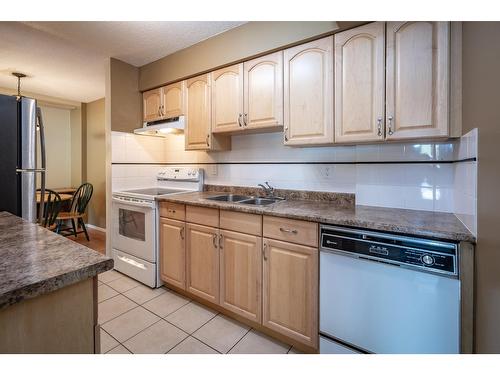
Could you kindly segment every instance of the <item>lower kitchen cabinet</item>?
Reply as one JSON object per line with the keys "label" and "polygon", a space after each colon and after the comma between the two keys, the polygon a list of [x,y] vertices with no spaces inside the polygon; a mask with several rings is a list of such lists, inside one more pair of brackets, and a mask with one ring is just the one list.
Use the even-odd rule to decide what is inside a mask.
{"label": "lower kitchen cabinet", "polygon": [[263,242],[264,259],[263,264],[263,325],[273,330],[311,347],[318,348],[318,249],[265,238]]}
{"label": "lower kitchen cabinet", "polygon": [[255,322],[261,322],[262,272],[262,238],[257,236],[222,230],[220,232],[220,305],[225,308]]}
{"label": "lower kitchen cabinet", "polygon": [[186,228],[186,290],[191,293],[200,297],[210,302],[218,304],[219,299],[219,260],[218,237],[218,229],[216,228],[187,223]]}
{"label": "lower kitchen cabinet", "polygon": [[185,223],[180,221],[163,218],[160,218],[160,278],[164,281],[185,290],[186,285],[185,268]]}

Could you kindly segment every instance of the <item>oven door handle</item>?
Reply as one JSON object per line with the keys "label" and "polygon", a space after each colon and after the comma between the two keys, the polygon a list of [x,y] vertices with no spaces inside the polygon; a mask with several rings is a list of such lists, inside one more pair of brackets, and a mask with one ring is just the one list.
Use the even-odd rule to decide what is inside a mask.
{"label": "oven door handle", "polygon": [[124,205],[140,207],[148,208],[153,209],[154,207],[154,202],[149,203],[145,203],[130,201],[128,201],[113,197],[112,200],[114,202],[119,203]]}

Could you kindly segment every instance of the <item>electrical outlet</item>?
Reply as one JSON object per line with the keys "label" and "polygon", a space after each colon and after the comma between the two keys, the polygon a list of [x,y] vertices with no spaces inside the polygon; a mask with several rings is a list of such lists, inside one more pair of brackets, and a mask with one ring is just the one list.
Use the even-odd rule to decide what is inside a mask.
{"label": "electrical outlet", "polygon": [[217,176],[218,172],[218,168],[217,164],[214,164],[210,166],[209,170],[210,176],[215,177],[213,176]]}
{"label": "electrical outlet", "polygon": [[331,176],[333,172],[332,167],[333,166],[326,165],[321,167],[321,174],[322,178],[327,179]]}

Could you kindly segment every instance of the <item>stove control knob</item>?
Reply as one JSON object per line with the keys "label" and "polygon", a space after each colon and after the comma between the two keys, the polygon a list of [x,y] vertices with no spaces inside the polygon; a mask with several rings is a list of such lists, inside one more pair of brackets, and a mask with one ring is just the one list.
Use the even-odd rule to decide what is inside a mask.
{"label": "stove control knob", "polygon": [[429,266],[434,264],[434,258],[431,256],[426,254],[422,257],[422,261],[424,264]]}

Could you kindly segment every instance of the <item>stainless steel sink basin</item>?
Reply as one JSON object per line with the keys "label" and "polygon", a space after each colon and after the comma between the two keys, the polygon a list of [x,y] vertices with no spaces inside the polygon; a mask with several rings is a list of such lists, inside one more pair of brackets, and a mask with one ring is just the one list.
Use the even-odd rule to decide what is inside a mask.
{"label": "stainless steel sink basin", "polygon": [[238,203],[252,205],[260,205],[258,206],[264,205],[268,205],[276,202],[279,199],[265,198],[251,198],[253,199],[249,199],[238,202]]}
{"label": "stainless steel sink basin", "polygon": [[210,200],[226,202],[240,202],[246,200],[252,199],[254,197],[242,195],[226,194],[227,195],[222,195],[214,196],[206,198],[206,199]]}

